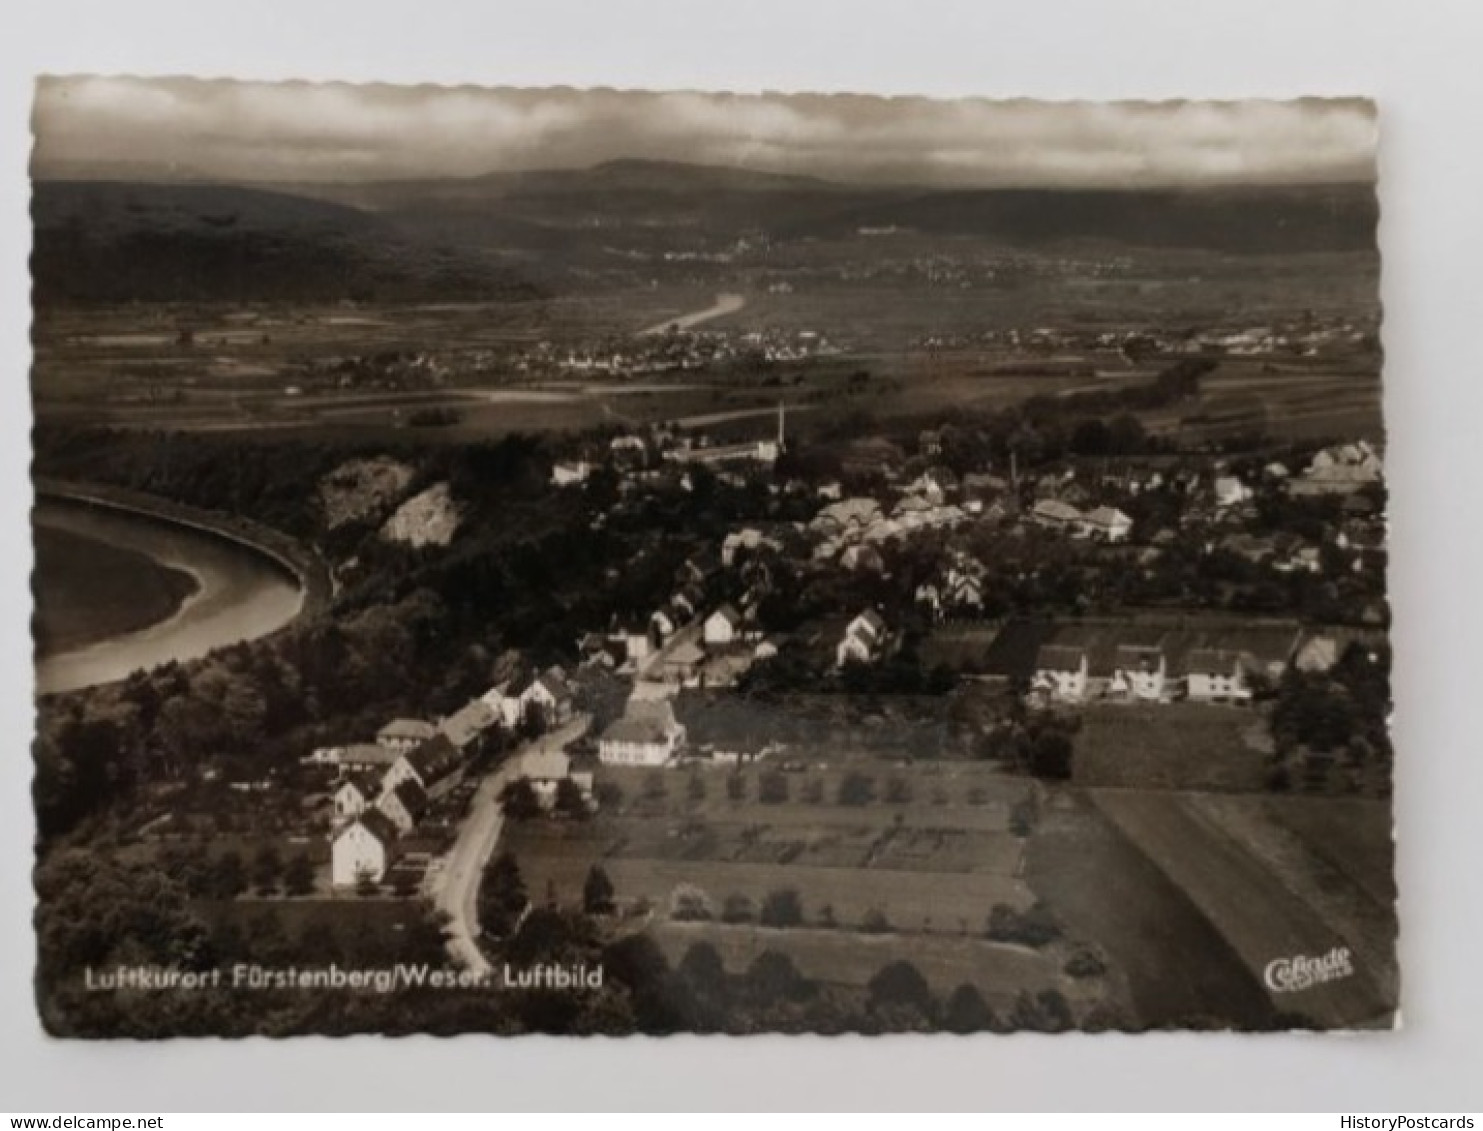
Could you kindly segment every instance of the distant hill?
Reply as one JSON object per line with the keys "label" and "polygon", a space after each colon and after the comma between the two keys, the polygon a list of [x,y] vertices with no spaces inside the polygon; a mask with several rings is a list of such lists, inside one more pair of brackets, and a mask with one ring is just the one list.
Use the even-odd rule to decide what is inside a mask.
{"label": "distant hill", "polygon": [[866,227],[900,227],[927,233],[978,236],[1029,246],[1069,241],[1094,240],[1134,247],[1207,249],[1244,254],[1371,250],[1377,245],[1378,201],[1372,186],[1350,184],[1333,185],[1183,189],[1008,189],[924,193],[911,198],[869,202],[805,220],[779,233],[785,235],[840,235]]}
{"label": "distant hill", "polygon": [[39,181],[33,187],[33,294],[37,305],[137,301],[295,301],[526,298],[540,290],[485,254],[417,239],[378,216],[343,205],[258,189],[214,185],[63,181]]}
{"label": "distant hill", "polygon": [[291,186],[291,191],[371,210],[407,230],[548,250],[572,247],[571,234],[616,231],[638,238],[724,237],[761,229],[775,239],[848,237],[862,228],[904,228],[931,234],[981,237],[1013,247],[1092,241],[1137,247],[1210,249],[1243,254],[1374,249],[1379,210],[1373,186],[1356,184],[1182,189],[1033,189],[933,190],[908,186],[843,185],[808,177],[668,162],[625,160],[579,169],[505,173],[466,178]]}
{"label": "distant hill", "polygon": [[1378,205],[1372,185],[1133,190],[1009,189],[962,191],[835,184],[813,178],[676,163],[626,160],[580,169],[491,174],[474,178],[238,187],[179,182],[39,181],[33,195],[35,299],[39,304],[138,301],[522,299],[554,290],[613,265],[612,250],[708,248],[756,231],[776,242],[853,238],[861,229],[904,229],[929,235],[971,237],[1008,249],[1092,243],[1111,248],[1203,249],[1242,255],[1375,249]]}

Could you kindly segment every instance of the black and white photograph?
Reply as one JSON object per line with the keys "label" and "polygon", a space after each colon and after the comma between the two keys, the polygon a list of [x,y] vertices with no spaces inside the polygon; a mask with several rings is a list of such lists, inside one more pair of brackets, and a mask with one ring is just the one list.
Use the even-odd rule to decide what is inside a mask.
{"label": "black and white photograph", "polygon": [[931,1034],[1394,1029],[1401,1000],[1392,793],[1410,751],[1393,747],[1376,104],[1359,97],[1098,102],[550,87],[428,86],[53,75],[35,84],[31,173],[36,1012],[44,1031],[61,1039],[340,1035]]}

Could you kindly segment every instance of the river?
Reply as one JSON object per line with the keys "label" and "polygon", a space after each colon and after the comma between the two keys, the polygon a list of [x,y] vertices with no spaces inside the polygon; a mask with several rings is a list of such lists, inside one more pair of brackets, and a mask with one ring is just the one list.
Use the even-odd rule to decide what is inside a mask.
{"label": "river", "polygon": [[640,331],[640,336],[650,336],[667,333],[672,329],[687,330],[705,322],[740,311],[746,304],[746,296],[730,293],[716,295],[716,300],[713,305],[704,309],[671,318]]}
{"label": "river", "polygon": [[[171,616],[153,625],[68,651],[37,657],[35,686],[38,694],[61,692],[123,679],[136,670],[150,668],[170,661],[197,659],[215,648],[268,634],[292,620],[303,606],[303,591],[295,579],[277,564],[243,545],[180,525],[134,513],[47,498],[39,500],[33,514],[34,523],[125,550],[146,554],[163,566],[187,572],[196,580],[196,589]],[[69,599],[87,601],[87,592],[68,593]],[[38,577],[35,585],[45,587],[47,579]]]}

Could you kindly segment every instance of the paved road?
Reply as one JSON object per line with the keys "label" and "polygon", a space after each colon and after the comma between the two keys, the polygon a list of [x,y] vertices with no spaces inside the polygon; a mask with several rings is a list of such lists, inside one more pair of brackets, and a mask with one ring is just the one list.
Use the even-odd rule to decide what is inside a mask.
{"label": "paved road", "polygon": [[476,944],[480,932],[477,910],[477,895],[483,870],[494,850],[503,827],[503,816],[498,798],[505,785],[516,778],[525,755],[562,749],[585,733],[591,721],[587,715],[579,715],[562,727],[521,747],[482,781],[470,805],[470,812],[435,881],[433,896],[435,907],[449,916],[449,952],[460,966],[481,973],[488,972],[491,967]]}

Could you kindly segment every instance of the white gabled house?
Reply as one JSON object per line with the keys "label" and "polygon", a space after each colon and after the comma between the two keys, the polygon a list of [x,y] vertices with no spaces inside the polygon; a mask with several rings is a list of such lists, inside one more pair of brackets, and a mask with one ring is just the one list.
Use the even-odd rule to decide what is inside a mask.
{"label": "white gabled house", "polygon": [[1089,662],[1086,649],[1078,646],[1048,644],[1041,647],[1037,655],[1031,689],[1055,700],[1070,702],[1080,702],[1086,698],[1089,682]]}
{"label": "white gabled house", "polygon": [[883,654],[887,640],[887,627],[878,613],[873,610],[867,610],[857,616],[847,625],[841,638],[836,647],[836,668],[842,668],[851,663],[873,663]]}
{"label": "white gabled house", "polygon": [[707,646],[724,646],[735,642],[742,636],[743,618],[736,608],[728,603],[723,605],[708,615],[703,623],[702,637]]}
{"label": "white gabled house", "polygon": [[1160,701],[1167,698],[1169,692],[1168,667],[1166,655],[1160,646],[1120,645],[1115,649],[1113,674],[1108,689],[1112,695],[1124,698],[1148,701]]}
{"label": "white gabled house", "polygon": [[599,759],[605,764],[659,766],[670,760],[685,743],[686,728],[676,720],[669,700],[638,700],[629,702],[624,715],[609,726],[599,739]]}
{"label": "white gabled house", "polygon": [[1131,533],[1133,524],[1130,517],[1117,508],[1106,506],[1099,506],[1082,517],[1078,526],[1079,533],[1083,536],[1111,543],[1117,543],[1125,541]]}
{"label": "white gabled house", "polygon": [[1196,702],[1239,703],[1250,701],[1253,693],[1249,680],[1245,660],[1241,653],[1224,649],[1197,649],[1190,652],[1186,665],[1186,688],[1189,699]]}
{"label": "white gabled house", "polygon": [[371,807],[335,834],[332,844],[331,877],[334,887],[352,887],[364,880],[379,884],[395,858],[397,830],[391,819],[377,809]]}
{"label": "white gabled house", "polygon": [[358,774],[344,780],[333,794],[333,811],[336,824],[357,817],[374,803],[380,792],[380,785],[374,776],[366,774]]}

